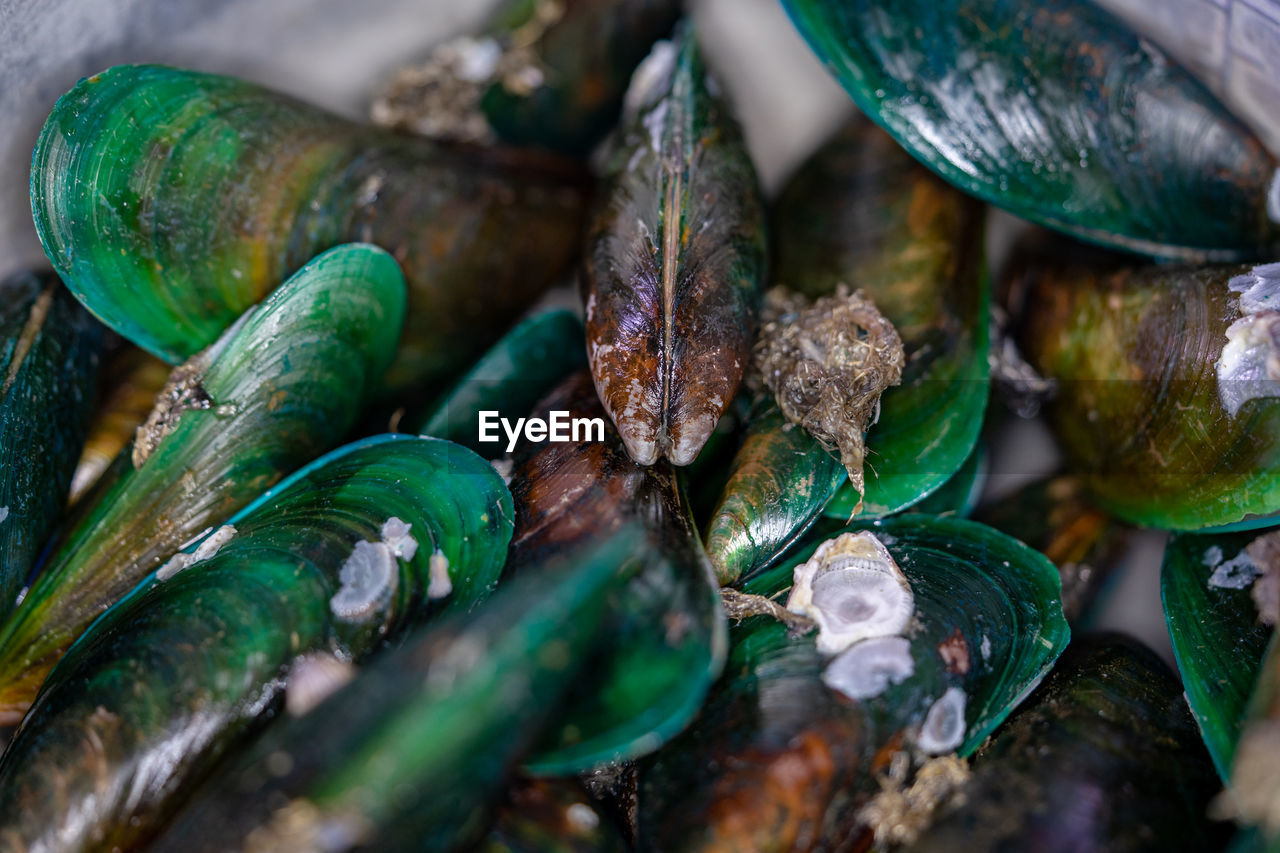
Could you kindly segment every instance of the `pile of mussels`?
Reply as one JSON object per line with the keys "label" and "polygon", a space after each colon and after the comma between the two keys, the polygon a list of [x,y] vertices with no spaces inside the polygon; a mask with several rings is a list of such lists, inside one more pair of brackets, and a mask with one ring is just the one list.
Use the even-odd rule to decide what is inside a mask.
{"label": "pile of mussels", "polygon": [[[1280,438],[1280,263],[1278,160],[1186,72],[1087,0],[783,0],[797,28],[865,113],[819,148],[775,199],[763,199],[740,129],[676,0],[511,0],[485,27],[395,75],[360,125],[238,79],[158,66],[118,66],[81,81],[55,104],[35,146],[30,187],[35,225],[54,271],[8,278],[0,302],[0,717],[12,729],[0,765],[0,850],[1195,850],[1280,848],[1280,658],[1270,628],[1279,614]],[[1118,634],[1069,638],[1138,525],[1174,531],[1163,562],[1163,600],[1181,679],[1142,645]],[[1042,406],[1067,461],[1062,474],[982,505],[983,424]],[[990,285],[984,256],[985,201],[1037,224]],[[565,276],[577,276],[584,311],[529,309]]]}

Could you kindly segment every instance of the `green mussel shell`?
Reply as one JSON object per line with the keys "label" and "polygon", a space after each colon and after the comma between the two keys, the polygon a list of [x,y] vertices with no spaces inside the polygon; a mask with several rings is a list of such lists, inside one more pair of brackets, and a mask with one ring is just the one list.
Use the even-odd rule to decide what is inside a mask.
{"label": "green mussel shell", "polygon": [[159,66],[118,66],[84,80],[59,100],[41,132],[33,158],[31,196],[36,225],[47,255],[72,292],[110,328],[173,364],[208,345],[243,312],[317,253],[350,239],[376,243],[391,252],[406,272],[410,308],[401,349],[387,383],[392,388],[445,378],[483,351],[573,261],[581,223],[584,189],[577,169],[529,152],[470,151],[347,122],[282,95],[236,79]]}
{"label": "green mussel shell", "polygon": [[1158,255],[1221,259],[1271,254],[1280,243],[1280,201],[1275,158],[1188,73],[1098,5],[1078,0],[783,0],[797,28],[858,105],[919,160],[952,184],[1016,215],[1099,243]]}
{"label": "green mussel shell", "polygon": [[[988,527],[959,519],[907,515],[865,524],[887,548],[913,587],[915,614],[907,638],[915,670],[870,699],[853,700],[822,682],[827,659],[817,651],[813,635],[795,636],[769,616],[752,617],[732,629],[725,673],[692,726],[651,758],[643,772],[639,811],[641,850],[846,850],[858,831],[857,808],[879,789],[874,775],[911,742],[924,744],[917,734],[935,700],[959,690],[966,698],[957,752],[969,756],[1046,674],[1068,642],[1069,631],[1061,613],[1057,572],[1044,557]],[[776,597],[791,586],[795,567],[810,557],[827,535],[813,531],[782,563],[743,585],[746,592]]]}
{"label": "green mussel shell", "polygon": [[0,619],[8,614],[66,502],[68,488],[87,429],[94,402],[102,329],[75,301],[54,277],[22,273],[0,283]]}
{"label": "green mussel shell", "polygon": [[[483,460],[454,444],[433,439],[383,435],[337,450],[288,478],[229,522],[235,533],[212,554],[170,575],[154,574],[97,620],[57,664],[0,761],[0,834],[7,842],[67,850],[130,849],[152,834],[198,779],[230,749],[280,711],[285,701],[304,702],[318,666],[308,655],[356,663],[405,626],[440,611],[466,611],[489,595],[500,574],[512,528],[510,497],[498,474]],[[392,552],[384,526],[394,519],[407,525],[414,549]],[[450,592],[431,596],[432,565],[445,560]],[[79,756],[92,752],[96,761],[81,768]]]}
{"label": "green mussel shell", "polygon": [[1250,594],[1252,562],[1244,550],[1258,532],[1220,534],[1178,534],[1172,537],[1165,552],[1161,578],[1161,590],[1167,626],[1189,705],[1222,780],[1229,778],[1249,696],[1254,689],[1272,630],[1258,622],[1258,613]]}
{"label": "green mussel shell", "polygon": [[[416,424],[410,423],[411,431],[457,442],[489,458],[498,458],[509,450],[509,438],[500,426],[498,418],[506,418],[512,424],[528,415],[536,403],[569,374],[586,367],[582,325],[574,314],[566,310],[552,310],[523,320],[501,338]],[[490,417],[492,441],[480,441],[480,416],[485,411],[496,413]]]}
{"label": "green mussel shell", "polygon": [[585,322],[588,358],[599,396],[633,459],[646,466],[665,456],[678,466],[692,463],[733,399],[749,362],[761,286],[766,272],[765,214],[756,176],[741,131],[728,106],[709,80],[694,31],[682,24],[674,42],[660,42],[635,74],[620,127],[605,156],[603,186],[590,218],[584,267]]}
{"label": "green mussel shell", "polygon": [[551,718],[564,691],[582,675],[593,648],[612,642],[606,617],[647,547],[634,526],[565,554],[500,589],[469,617],[451,619],[414,635],[404,646],[379,657],[353,680],[310,713],[272,726],[252,751],[215,775],[194,797],[152,849],[200,851],[324,849],[329,851],[408,849],[424,851],[455,850],[477,840],[486,828],[486,814],[514,765]]}
{"label": "green mussel shell", "polygon": [[[610,616],[610,648],[594,662],[592,674],[574,686],[558,725],[544,738],[525,766],[537,774],[564,775],[651,752],[682,729],[694,715],[724,663],[725,622],[716,585],[689,512],[687,498],[668,462],[642,467],[629,457],[618,436],[606,423],[604,441],[523,444],[516,449],[511,482],[517,522],[507,571],[517,577],[560,550],[594,541],[634,521],[645,525],[655,546],[652,558],[628,585],[626,595]],[[537,417],[556,410],[569,412],[571,417],[606,419],[588,373],[582,372],[566,380],[534,410]]]}
{"label": "green mussel shell", "polygon": [[808,529],[848,477],[839,459],[824,449],[801,425],[789,423],[770,401],[766,410],[751,419],[738,454],[733,457],[726,482],[706,534],[706,550],[720,584],[728,585],[767,566]]}
{"label": "green mussel shell", "polygon": [[[906,509],[941,486],[958,471],[977,443],[988,395],[989,288],[982,264],[983,208],[928,173],[886,135],[865,119],[857,119],[842,129],[798,170],[774,206],[775,281],[814,298],[830,294],[842,283],[861,290],[895,326],[903,342],[906,361],[900,385],[883,392],[879,417],[867,434],[866,491],[860,516],[879,517]],[[860,496],[848,485],[825,507],[831,516],[849,519]]]}
{"label": "green mussel shell", "polygon": [[1149,649],[1121,635],[1103,635],[1074,641],[1049,677],[974,758],[972,775],[961,791],[964,803],[942,813],[918,841],[903,848],[910,853],[1019,850],[1124,853],[1128,851],[1205,851],[1222,849],[1225,827],[1212,825],[1205,814],[1219,784],[1184,703],[1177,678]]}
{"label": "green mussel shell", "polygon": [[1117,266],[1115,258],[1091,258],[1087,247],[1056,245],[1015,271],[1022,300],[1019,342],[1031,365],[1058,383],[1058,394],[1046,414],[1068,458],[1071,472],[1081,475],[1100,506],[1131,523],[1176,530],[1190,530],[1257,519],[1280,510],[1280,400],[1267,395],[1244,401],[1234,413],[1226,404],[1239,380],[1220,380],[1229,328],[1243,316],[1230,280],[1251,273],[1247,266]]}
{"label": "green mussel shell", "polygon": [[[1232,766],[1228,792],[1224,797],[1234,809],[1237,822],[1253,829],[1258,837],[1257,848],[1273,852],[1280,849],[1280,824],[1277,820],[1277,805],[1280,801],[1280,779],[1276,774],[1280,725],[1280,645],[1273,630],[1259,669],[1258,678],[1246,708]],[[1276,568],[1272,564],[1267,570],[1273,574]]]}
{"label": "green mussel shell", "polygon": [[961,518],[968,518],[977,507],[986,483],[989,461],[985,443],[979,441],[959,469],[939,488],[911,507],[912,512],[929,515],[949,515]]}
{"label": "green mussel shell", "polygon": [[330,250],[309,263],[253,310],[211,348],[174,372],[176,379],[158,399],[157,420],[139,431],[139,444],[155,447],[139,464],[137,453],[120,463],[120,476],[78,508],[79,522],[57,542],[47,564],[16,611],[0,630],[0,716],[12,719],[24,712],[52,665],[93,620],[177,550],[225,520],[290,471],[337,444],[356,419],[366,393],[392,360],[404,309],[404,280],[391,256],[374,246],[348,245]]}
{"label": "green mussel shell", "polygon": [[1058,475],[1033,482],[997,501],[980,508],[974,516],[976,520],[1015,538],[1043,554],[1058,568],[1061,580],[1063,612],[1073,627],[1084,616],[1107,580],[1119,567],[1128,550],[1133,529],[1121,524],[1091,503],[1079,478],[1065,475]]}

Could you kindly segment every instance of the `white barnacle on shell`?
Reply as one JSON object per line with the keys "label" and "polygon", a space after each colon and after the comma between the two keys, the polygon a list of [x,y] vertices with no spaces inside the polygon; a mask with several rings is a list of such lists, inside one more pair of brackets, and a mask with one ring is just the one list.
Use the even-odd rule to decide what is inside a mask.
{"label": "white barnacle on shell", "polygon": [[429,577],[427,591],[428,600],[435,600],[446,597],[452,592],[452,581],[449,572],[449,562],[447,556],[441,551],[437,550],[431,554],[429,561]]}
{"label": "white barnacle on shell", "polygon": [[834,658],[823,672],[822,679],[827,686],[853,699],[868,699],[880,695],[892,684],[900,683],[914,673],[914,664],[910,651],[910,643],[904,636],[890,636],[865,639],[854,644]]}
{"label": "white barnacle on shell", "polygon": [[927,754],[939,754],[954,751],[963,742],[967,729],[965,714],[967,698],[963,690],[957,687],[950,687],[929,708],[917,739],[918,748]]}
{"label": "white barnacle on shell", "polygon": [[824,654],[838,654],[861,640],[902,634],[910,624],[914,613],[914,599],[909,582],[885,547],[871,532],[846,533],[822,544],[808,561],[795,569],[792,589],[786,609],[811,618],[818,625],[817,649]]}
{"label": "white barnacle on shell", "polygon": [[407,562],[413,559],[418,547],[418,542],[410,533],[411,524],[393,516],[388,519],[383,525],[380,532],[383,542],[391,548],[393,554]]}
{"label": "white barnacle on shell", "polygon": [[397,563],[392,548],[384,542],[358,541],[339,573],[340,588],[330,600],[330,607],[335,616],[341,620],[350,622],[361,621],[368,618],[388,605],[398,585],[399,575]]}
{"label": "white barnacle on shell", "polygon": [[1256,399],[1280,397],[1280,311],[1268,309],[1249,314],[1235,321],[1226,331],[1227,342],[1216,365],[1220,399],[1227,410],[1234,416],[1246,402]]}
{"label": "white barnacle on shell", "polygon": [[208,559],[216,555],[237,533],[236,528],[230,525],[224,525],[206,537],[192,553],[178,552],[156,571],[156,580],[165,581],[190,566]]}

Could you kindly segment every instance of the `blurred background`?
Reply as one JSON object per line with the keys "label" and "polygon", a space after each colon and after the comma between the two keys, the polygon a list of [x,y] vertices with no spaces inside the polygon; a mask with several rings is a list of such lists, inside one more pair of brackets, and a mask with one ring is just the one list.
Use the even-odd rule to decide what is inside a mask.
{"label": "blurred background", "polygon": [[[32,265],[46,265],[32,226],[27,188],[31,149],[41,124],[57,98],[80,78],[114,64],[158,62],[235,75],[273,87],[352,118],[364,118],[373,92],[399,65],[423,58],[433,44],[476,27],[494,3],[486,0],[366,0],[358,4],[327,0],[0,0],[0,193],[0,277]],[[853,111],[852,103],[821,67],[791,25],[777,0],[692,0],[689,4],[708,57],[737,105],[766,193],[773,194],[792,169]],[[1161,0],[1105,0],[1105,4],[1140,24],[1198,71],[1271,141],[1280,137],[1268,124],[1280,115],[1278,91],[1256,45],[1274,37],[1272,56],[1280,56],[1280,14],[1269,0]],[[1153,532],[1137,537],[1123,568],[1104,592],[1091,625],[1121,629],[1140,638],[1169,661],[1173,660],[1160,606],[1159,568],[1165,535]],[[1055,469],[1059,459],[1041,422],[997,417],[990,431],[991,466],[985,498],[995,498]],[[987,242],[994,274],[1022,224],[1003,214],[993,214]],[[1232,6],[1237,20],[1252,11],[1264,20],[1232,41]]]}

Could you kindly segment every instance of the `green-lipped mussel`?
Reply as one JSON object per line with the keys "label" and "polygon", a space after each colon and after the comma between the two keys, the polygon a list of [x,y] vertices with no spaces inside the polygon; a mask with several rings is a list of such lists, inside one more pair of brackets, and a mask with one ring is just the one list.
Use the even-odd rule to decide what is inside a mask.
{"label": "green-lipped mussel", "polygon": [[455,618],[415,634],[404,646],[380,656],[353,680],[306,715],[274,724],[254,749],[216,774],[191,800],[153,847],[155,851],[324,849],[329,851],[403,849],[442,851],[464,847],[484,833],[486,817],[514,765],[553,718],[562,696],[585,671],[593,650],[614,643],[608,617],[629,576],[643,563],[649,545],[632,525],[528,568],[527,574],[502,587],[468,618]]}
{"label": "green-lipped mussel", "polygon": [[[559,723],[529,760],[530,768],[541,773],[581,772],[600,764],[625,760],[652,751],[683,728],[695,713],[724,662],[725,623],[714,578],[695,530],[684,493],[669,462],[642,467],[629,457],[616,432],[608,428],[603,442],[523,444],[516,451],[510,484],[517,520],[507,572],[518,578],[526,566],[579,543],[593,541],[634,520],[646,526],[654,544],[654,557],[637,573],[611,617],[611,646],[594,664],[594,673],[573,689]],[[588,373],[582,372],[566,380],[535,409],[536,415],[559,409],[576,418],[605,418]]]}
{"label": "green-lipped mussel", "polygon": [[405,271],[410,305],[401,349],[386,384],[393,388],[445,378],[481,352],[572,262],[578,241],[583,203],[583,180],[577,169],[533,153],[494,149],[468,150],[353,124],[271,91],[236,79],[159,66],[118,66],[84,80],[58,101],[37,142],[32,167],[31,198],[38,233],[50,260],[76,296],[107,325],[154,354],[176,364],[211,343],[237,317],[317,253],[350,239],[376,243],[392,253]]}
{"label": "green-lipped mussel", "polygon": [[654,41],[669,34],[681,11],[681,0],[504,0],[478,35],[457,38],[435,48],[427,62],[400,70],[373,104],[372,115],[376,123],[412,130],[428,136],[544,147],[575,155],[586,155],[616,123],[630,75]]}
{"label": "green-lipped mussel", "polygon": [[833,293],[841,283],[862,290],[894,325],[903,343],[906,360],[900,385],[884,392],[878,419],[867,435],[866,495],[848,487],[826,507],[831,515],[849,518],[861,496],[863,517],[877,517],[903,510],[939,487],[959,469],[977,442],[988,395],[988,286],[982,260],[983,208],[926,172],[886,135],[864,118],[846,125],[796,172],[774,206],[775,281],[814,298]]}
{"label": "green-lipped mussel", "polygon": [[1082,0],[783,0],[797,28],[858,105],[919,160],[958,187],[1019,216],[1100,243],[1159,255],[1224,259],[1271,254],[1280,244],[1280,189],[1276,159],[1188,73],[1098,5]]}
{"label": "green-lipped mussel", "polygon": [[832,295],[840,285],[857,286],[894,325],[903,344],[906,359],[900,384],[882,393],[877,421],[867,434],[865,492],[845,483],[845,470],[812,437],[763,405],[758,405],[708,530],[708,552],[723,583],[770,564],[823,510],[834,517],[877,517],[902,510],[936,490],[959,470],[976,445],[987,400],[987,284],[981,268],[982,208],[928,173],[872,123],[860,118],[844,127],[797,171],[774,206],[775,280],[814,299]]}
{"label": "green-lipped mussel", "polygon": [[[131,849],[152,835],[201,776],[284,707],[296,714],[322,696],[330,670],[339,679],[387,638],[437,612],[468,611],[495,588],[512,530],[511,498],[497,473],[474,453],[437,439],[381,436],[343,447],[294,474],[154,574],[92,624],[54,668],[0,763],[0,841],[27,849],[90,850]],[[85,766],[77,758],[90,752],[96,760]]]}
{"label": "green-lipped mussel", "polygon": [[405,281],[391,256],[376,247],[355,244],[333,248],[306,265],[210,347],[176,369],[126,458],[117,465],[120,475],[77,508],[78,523],[62,535],[22,603],[0,629],[0,716],[12,720],[24,712],[51,667],[88,624],[176,551],[222,522],[289,472],[337,444],[353,422],[364,399],[393,356],[404,309]]}
{"label": "green-lipped mussel", "polygon": [[1208,534],[1177,534],[1171,538],[1165,552],[1161,577],[1161,591],[1166,621],[1188,702],[1222,780],[1229,779],[1248,699],[1254,689],[1272,630],[1261,622],[1250,592],[1258,571],[1246,548],[1262,531]]}
{"label": "green-lipped mussel", "polygon": [[8,615],[64,505],[77,458],[86,433],[94,401],[102,330],[52,275],[19,274],[0,283],[0,620]]}
{"label": "green-lipped mussel", "polygon": [[850,528],[834,539],[812,534],[781,563],[744,584],[745,591],[774,597],[791,588],[788,605],[817,620],[818,635],[795,636],[773,618],[759,615],[733,628],[726,670],[692,727],[646,762],[639,805],[641,848],[655,850],[790,850],[847,849],[862,825],[859,809],[877,789],[876,777],[898,753],[970,755],[1047,672],[1068,641],[1068,629],[1060,611],[1058,573],[1044,557],[992,529],[964,520],[908,515]]}
{"label": "green-lipped mussel", "polygon": [[598,394],[633,459],[647,466],[663,456],[680,466],[693,461],[733,399],[748,364],[766,257],[763,201],[741,131],[705,68],[694,31],[683,24],[674,42],[660,42],[634,75],[620,125],[604,158],[604,180],[588,229],[584,275],[587,352]]}
{"label": "green-lipped mussel", "polygon": [[1265,523],[1264,517],[1280,510],[1280,315],[1274,308],[1275,270],[1272,266],[1131,266],[1120,259],[1063,241],[1029,250],[1011,272],[1021,348],[1040,373],[1057,381],[1058,394],[1046,413],[1069,459],[1071,472],[1081,474],[1100,506],[1131,522],[1169,529],[1186,530],[1246,522]]}
{"label": "green-lipped mussel", "polygon": [[909,853],[1019,850],[1123,853],[1127,851],[1203,851],[1221,849],[1224,839],[1223,826],[1214,826],[1207,817],[1208,804],[1220,785],[1187,710],[1176,677],[1150,650],[1125,636],[1103,635],[1075,640],[1044,683],[975,756],[972,775],[949,810],[945,808],[918,840],[901,848]]}

